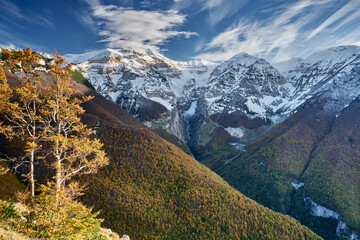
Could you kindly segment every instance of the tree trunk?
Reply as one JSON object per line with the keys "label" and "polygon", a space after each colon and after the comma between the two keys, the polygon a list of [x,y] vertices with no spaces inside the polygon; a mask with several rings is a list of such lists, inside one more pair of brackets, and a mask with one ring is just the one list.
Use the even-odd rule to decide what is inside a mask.
{"label": "tree trunk", "polygon": [[56,140],[55,152],[56,164],[56,180],[55,178],[56,184],[56,193],[55,197],[57,205],[61,204],[60,203],[60,199],[59,199],[61,188],[62,167],[61,159],[61,155],[59,150],[59,146],[60,146],[59,140]]}
{"label": "tree trunk", "polygon": [[[60,148],[60,143],[59,139],[57,139],[55,144],[55,148],[56,168],[56,202],[58,207],[60,203],[59,199],[59,196],[61,188],[62,167]],[[57,93],[56,100],[56,110],[55,114],[56,118],[56,123],[57,137],[59,137],[61,133],[61,127],[59,119],[59,104],[60,106],[59,99],[59,93]]]}
{"label": "tree trunk", "polygon": [[56,173],[56,200],[58,206],[59,204],[59,198],[61,187],[61,162],[58,158],[57,160]]}
{"label": "tree trunk", "polygon": [[35,206],[34,195],[35,197],[35,181],[34,174],[35,168],[34,170],[35,155],[36,137],[36,105],[34,102],[33,106],[34,114],[35,117],[32,128],[32,144],[31,148],[30,165],[30,177],[31,191],[31,195],[33,199],[32,201],[32,205]]}
{"label": "tree trunk", "polygon": [[[35,195],[35,187],[34,170],[34,163],[35,153],[35,149],[32,148],[31,150],[30,163],[30,180],[31,196],[34,197]],[[32,199],[32,205],[34,206],[35,204],[34,199]]]}

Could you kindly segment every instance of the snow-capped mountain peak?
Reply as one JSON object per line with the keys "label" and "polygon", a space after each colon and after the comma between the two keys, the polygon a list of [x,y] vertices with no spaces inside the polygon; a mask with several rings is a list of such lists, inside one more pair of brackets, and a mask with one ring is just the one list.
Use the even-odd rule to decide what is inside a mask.
{"label": "snow-capped mountain peak", "polygon": [[286,97],[289,93],[290,89],[285,79],[277,70],[264,60],[245,53],[240,53],[217,67],[211,74],[208,84],[208,89],[205,96],[209,105],[209,109],[210,115],[220,111],[231,112],[241,112],[251,118],[257,117],[266,118],[271,116],[282,102],[282,98]]}
{"label": "snow-capped mountain peak", "polygon": [[360,89],[360,74],[359,70],[360,64],[360,47],[356,46],[341,46],[331,48],[315,53],[304,59],[295,59],[285,62],[274,64],[281,72],[288,82],[292,83],[294,87],[293,95],[287,107],[289,109],[294,109],[306,100],[316,95],[321,95],[329,100],[327,105],[331,111],[340,111],[344,106],[357,97]]}
{"label": "snow-capped mountain peak", "polygon": [[340,46],[329,48],[319,52],[317,52],[304,59],[305,64],[314,64],[319,63],[319,66],[324,67],[329,67],[332,65],[348,60],[352,58],[352,56],[358,55],[360,51],[360,46],[351,45],[349,46]]}
{"label": "snow-capped mountain peak", "polygon": [[[154,117],[158,118],[165,114],[163,121],[168,126],[168,130],[178,136],[184,138],[183,130],[178,129],[182,123],[180,118],[177,103],[181,97],[184,101],[184,96],[189,95],[192,89],[205,85],[209,77],[210,73],[216,65],[212,63],[201,60],[194,60],[187,62],[174,61],[157,52],[149,50],[128,48],[129,49],[108,49],[90,52],[83,54],[73,54],[65,56],[68,62],[74,63],[80,69],[84,72],[86,76],[97,91],[106,97],[117,103],[122,107],[127,109],[131,113],[143,120],[148,120]],[[149,113],[153,110],[144,110],[150,108],[156,108],[155,114]]]}
{"label": "snow-capped mountain peak", "polygon": [[[341,46],[321,51],[303,59],[299,58],[272,65],[263,59],[244,53],[237,54],[230,59],[218,65],[204,60],[176,61],[167,58],[161,54],[150,50],[142,49],[107,49],[81,54],[66,55],[67,60],[83,71],[98,92],[117,103],[150,126],[163,128],[184,140],[186,133],[186,123],[188,119],[197,114],[202,114],[205,119],[214,116],[220,123],[222,118],[229,119],[230,115],[248,121],[262,119],[262,124],[270,122],[275,123],[284,119],[309,98],[320,95],[328,100],[328,108],[339,111],[353,99],[359,95],[360,89],[360,47],[354,46]],[[230,127],[238,127],[241,122],[236,122]]]}
{"label": "snow-capped mountain peak", "polygon": [[261,59],[256,57],[249,54],[245,52],[241,52],[241,53],[235,55],[226,62],[235,62],[235,63],[248,66],[256,62],[256,61],[263,60]]}

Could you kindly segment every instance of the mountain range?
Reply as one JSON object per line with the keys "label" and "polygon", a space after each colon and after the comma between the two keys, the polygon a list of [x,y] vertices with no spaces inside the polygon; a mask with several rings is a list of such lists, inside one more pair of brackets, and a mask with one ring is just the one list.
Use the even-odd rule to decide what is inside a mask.
{"label": "mountain range", "polygon": [[[86,112],[81,116],[83,122],[94,130],[94,135],[104,143],[104,149],[110,160],[110,164],[96,173],[77,179],[87,184],[87,189],[80,200],[88,206],[93,206],[94,211],[101,211],[100,217],[104,219],[104,227],[130,235],[131,239],[314,239],[322,239],[308,228],[302,225],[296,220],[288,216],[276,212],[259,204],[245,196],[225,182],[221,177],[172,144],[160,137],[150,129],[136,120],[133,116],[116,104],[106,99],[91,89],[73,80],[72,87],[77,90],[77,96],[90,96],[94,98],[82,104]],[[12,196],[19,191],[24,191],[24,185],[11,173],[0,176],[0,198],[6,198]],[[8,141],[0,135],[0,153],[5,154],[10,157],[16,157],[19,153],[21,143],[14,141]],[[39,161],[36,167],[36,175],[37,184],[44,183],[47,178],[48,170]],[[8,81],[12,86],[19,84],[23,77],[21,73],[13,73],[5,68],[5,74]],[[45,72],[40,72],[41,84],[47,86],[53,84],[53,80],[49,74]],[[20,177],[23,170],[19,167]]]}
{"label": "mountain range", "polygon": [[139,49],[109,49],[81,54],[70,54],[65,56],[68,62],[74,63],[73,71],[84,75],[96,91],[128,112],[163,137],[173,143],[220,175],[231,185],[258,202],[279,212],[288,214],[296,218],[326,239],[357,239],[360,232],[360,164],[359,160],[360,134],[359,128],[360,112],[360,46],[340,46],[321,51],[303,59],[298,58],[279,63],[271,64],[264,60],[244,53],[239,54],[222,63],[213,63],[200,60],[185,62],[173,61],[154,51]]}

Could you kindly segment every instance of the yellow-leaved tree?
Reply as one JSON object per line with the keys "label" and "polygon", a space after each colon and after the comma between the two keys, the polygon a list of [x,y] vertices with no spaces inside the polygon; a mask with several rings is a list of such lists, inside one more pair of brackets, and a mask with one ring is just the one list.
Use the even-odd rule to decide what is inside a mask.
{"label": "yellow-leaved tree", "polygon": [[[35,185],[34,168],[36,159],[35,154],[39,147],[40,130],[39,126],[40,122],[39,109],[43,102],[40,96],[40,88],[39,90],[40,79],[39,74],[35,71],[40,61],[38,53],[34,51],[30,48],[16,51],[11,51],[2,48],[2,53],[4,57],[4,61],[13,71],[17,71],[23,74],[24,81],[20,81],[20,85],[10,90],[9,86],[6,81],[2,83],[1,87],[3,92],[1,92],[2,105],[1,112],[3,118],[9,123],[6,128],[3,128],[2,131],[6,136],[10,138],[14,136],[20,137],[26,142],[26,156],[22,157],[19,156],[18,160],[27,162],[29,167],[28,176],[30,187],[31,195],[35,196]],[[13,97],[12,101],[9,100]]]}
{"label": "yellow-leaved tree", "polygon": [[[41,193],[35,197],[37,204],[31,210],[26,227],[28,232],[35,237],[43,239],[104,239],[99,236],[99,232],[101,227],[102,219],[97,218],[99,212],[92,213],[92,208],[88,208],[80,202],[75,201],[65,193],[61,191],[57,198],[51,184],[47,185],[43,185],[39,188]],[[62,203],[58,205],[58,201]]]}
{"label": "yellow-leaved tree", "polygon": [[59,204],[59,197],[61,192],[66,192],[66,182],[75,176],[86,174],[95,173],[99,168],[108,165],[108,159],[102,149],[102,143],[97,139],[91,136],[94,132],[80,121],[80,116],[86,111],[79,105],[85,101],[88,101],[91,97],[78,98],[74,96],[76,92],[71,83],[70,78],[71,65],[64,66],[66,61],[55,51],[55,60],[50,69],[51,75],[56,83],[49,88],[46,88],[45,103],[42,111],[44,126],[45,140],[50,143],[50,147],[49,151],[54,158],[52,165],[55,170],[55,184],[56,200]]}
{"label": "yellow-leaved tree", "polygon": [[[42,82],[36,69],[38,64],[38,54],[30,49],[11,51],[2,49],[7,66],[13,71],[19,71],[23,73],[19,78],[20,86],[14,87],[9,86],[2,68],[0,66],[0,113],[5,122],[0,124],[0,132],[9,137],[21,137],[27,144],[26,150],[30,168],[29,173],[33,198],[30,214],[26,218],[26,222],[21,226],[30,234],[40,238],[63,239],[96,239],[102,220],[97,218],[98,213],[92,213],[92,209],[85,206],[74,199],[74,195],[79,194],[82,187],[78,182],[71,181],[73,177],[85,174],[95,173],[99,168],[107,165],[109,160],[102,149],[103,145],[95,136],[92,130],[80,121],[80,117],[85,110],[79,105],[92,97],[77,97],[77,92],[72,85],[70,77],[71,65],[65,66],[65,61],[55,50],[55,59],[49,71],[53,81],[50,87],[40,86]],[[51,162],[50,166],[54,169],[53,183],[40,186],[39,193],[35,197],[34,164],[36,150],[45,154],[44,159]]]}
{"label": "yellow-leaved tree", "polygon": [[[12,93],[12,91],[7,82],[7,80],[2,66],[0,64],[0,113],[3,112],[6,107],[8,101]],[[7,125],[3,124],[3,122],[0,122],[0,134],[2,133],[6,134],[6,132],[10,138],[11,128]],[[0,175],[6,174],[8,172],[8,168],[7,168],[2,165],[0,165]],[[0,159],[1,162],[7,159]]]}

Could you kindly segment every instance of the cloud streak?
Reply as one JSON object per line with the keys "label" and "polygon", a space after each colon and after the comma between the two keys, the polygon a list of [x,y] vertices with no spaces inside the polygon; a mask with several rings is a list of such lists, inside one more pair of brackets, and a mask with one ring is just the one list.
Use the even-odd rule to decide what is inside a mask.
{"label": "cloud streak", "polygon": [[[322,48],[333,46],[336,44],[348,44],[360,41],[360,32],[353,31],[349,34],[337,34],[337,31],[341,31],[350,24],[360,20],[360,2],[357,0],[351,0],[342,7],[336,6],[336,1],[328,0],[321,0],[317,1],[307,0],[300,0],[277,9],[270,9],[270,12],[277,12],[260,21],[239,20],[237,24],[234,24],[221,33],[216,36],[203,47],[202,52],[195,57],[216,61],[224,61],[236,54],[244,51],[264,58],[270,61],[275,62],[289,59],[293,57],[304,56]],[[333,13],[328,18],[328,12],[332,11]],[[330,33],[331,37],[327,37]]]}
{"label": "cloud streak", "polygon": [[190,0],[174,0],[174,4],[172,8],[181,11],[185,10],[188,11],[193,11],[195,14],[204,11],[208,11],[209,15],[208,20],[211,25],[214,25],[220,22],[224,19],[232,16],[235,14],[248,3],[248,0],[196,0],[198,1]]}
{"label": "cloud streak", "polygon": [[158,51],[163,50],[163,46],[171,39],[175,37],[183,37],[188,38],[197,34],[193,32],[174,30],[185,22],[186,16],[181,14],[176,10],[160,11],[136,10],[129,8],[120,7],[113,5],[102,5],[96,0],[87,0],[87,3],[92,7],[92,19],[86,19],[88,24],[93,20],[96,24],[98,35],[102,37],[101,42],[105,42],[108,47],[115,48],[125,48],[129,47],[138,48],[146,48]]}
{"label": "cloud streak", "polygon": [[[347,4],[333,14],[327,19],[319,26],[313,31],[312,30],[311,34],[305,39],[308,40],[312,38],[318,34],[326,28],[337,21],[340,21],[339,27],[337,29],[343,26],[349,22],[359,17],[360,11],[355,9],[360,9],[360,1],[356,0],[350,0]],[[343,19],[343,21],[342,22],[339,20]]]}
{"label": "cloud streak", "polygon": [[[24,21],[31,24],[41,26],[41,27],[55,29],[55,26],[53,22],[42,16],[36,13],[32,12],[24,13],[18,6],[11,2],[7,0],[2,0],[1,3],[1,7],[0,12],[2,12],[2,14],[0,14],[0,18],[2,18],[6,21],[10,21],[8,17],[5,17],[9,14],[16,17],[17,19],[18,20]],[[20,28],[21,26],[18,22],[18,21],[11,21],[13,25],[18,25]]]}

